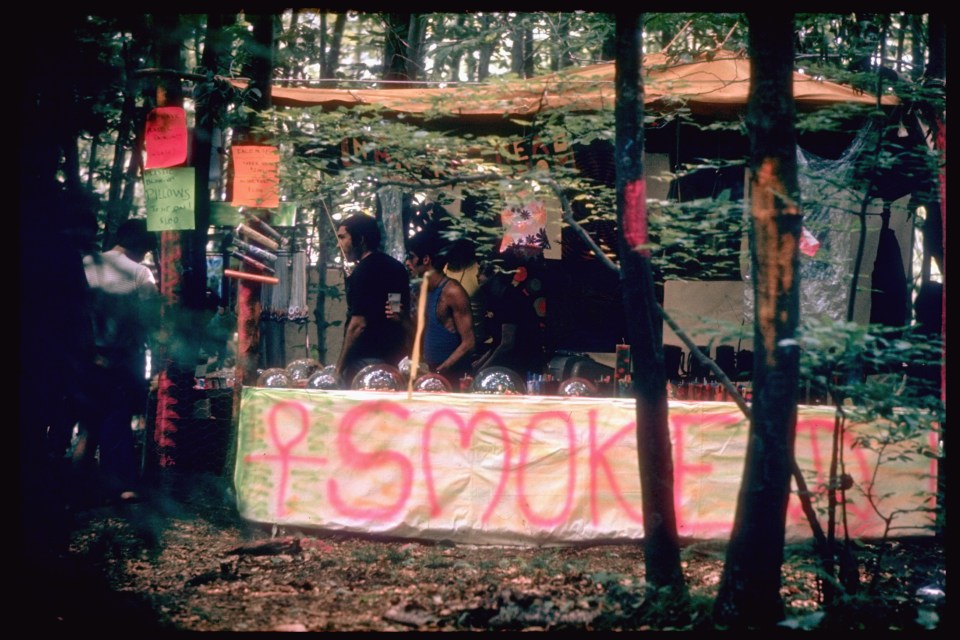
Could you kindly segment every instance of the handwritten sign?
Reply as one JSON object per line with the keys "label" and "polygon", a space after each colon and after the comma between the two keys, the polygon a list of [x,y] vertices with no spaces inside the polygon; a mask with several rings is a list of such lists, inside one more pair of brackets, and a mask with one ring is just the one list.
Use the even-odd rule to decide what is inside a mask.
{"label": "handwritten sign", "polygon": [[187,158],[187,141],[188,137],[185,110],[180,107],[159,107],[154,109],[148,114],[145,128],[144,141],[146,153],[145,169],[172,167],[183,164]]}
{"label": "handwritten sign", "polygon": [[194,168],[189,167],[146,170],[144,174],[144,191],[147,210],[147,227],[149,231],[193,230],[195,226],[195,195]]}
{"label": "handwritten sign", "polygon": [[[246,388],[242,390],[234,479],[241,516],[256,522],[479,544],[567,544],[595,540],[641,540],[644,531],[637,455],[635,402],[631,399],[427,393],[399,394],[389,392]],[[702,539],[721,539],[730,536],[747,447],[748,423],[733,403],[671,401],[669,418],[673,448],[676,509],[680,536]],[[932,517],[922,506],[936,494],[936,473],[931,460],[889,457],[874,476],[875,453],[851,445],[856,437],[884,427],[880,424],[857,424],[846,431],[847,469],[856,483],[875,482],[874,492],[885,497],[885,511],[903,510],[895,524],[904,535],[931,534]],[[795,457],[812,488],[828,478],[834,415],[832,407],[799,408]],[[851,505],[847,525],[858,538],[882,535],[886,523],[863,501]],[[786,535],[795,540],[811,536],[798,499],[790,498]]]}
{"label": "handwritten sign", "polygon": [[237,206],[246,206],[260,208],[275,208],[279,206],[279,152],[275,146],[234,145],[231,150],[234,170],[234,179],[232,205]]}

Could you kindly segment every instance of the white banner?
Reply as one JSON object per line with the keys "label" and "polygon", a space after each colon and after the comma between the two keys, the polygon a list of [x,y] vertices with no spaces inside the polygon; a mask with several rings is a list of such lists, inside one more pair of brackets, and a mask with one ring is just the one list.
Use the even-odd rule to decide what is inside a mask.
{"label": "white banner", "polygon": [[[246,388],[242,392],[234,476],[240,516],[255,522],[463,543],[560,545],[589,541],[639,540],[644,536],[635,426],[635,407],[633,399]],[[688,539],[724,539],[731,530],[743,468],[748,425],[735,404],[716,402],[670,402],[670,415],[679,534]],[[883,511],[906,510],[896,521],[898,535],[929,535],[930,516],[918,512],[923,500],[935,494],[935,468],[929,459],[885,461],[876,477],[875,494],[893,493],[882,501]],[[827,480],[834,420],[832,407],[800,407],[795,454],[811,491]],[[879,429],[878,425],[850,425],[846,431],[846,470],[858,485],[874,480],[875,453],[850,446],[858,429]],[[848,525],[853,537],[881,536],[884,524],[855,488],[847,492],[850,507]],[[802,539],[811,535],[796,496],[790,497],[787,538]]]}

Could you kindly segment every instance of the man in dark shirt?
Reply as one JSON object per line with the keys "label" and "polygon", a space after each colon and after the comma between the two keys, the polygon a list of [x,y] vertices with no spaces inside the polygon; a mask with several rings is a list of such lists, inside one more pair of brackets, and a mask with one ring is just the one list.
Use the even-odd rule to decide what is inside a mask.
{"label": "man in dark shirt", "polygon": [[[346,280],[346,293],[347,311],[343,345],[336,366],[337,373],[348,387],[359,370],[370,364],[387,363],[396,366],[403,357],[409,355],[410,339],[410,324],[401,319],[409,314],[410,304],[409,277],[405,265],[380,250],[381,235],[377,219],[364,214],[355,214],[343,220],[337,230],[338,243],[347,261],[357,264]],[[403,311],[397,319],[388,318],[385,310],[389,293],[399,293]]]}
{"label": "man in dark shirt", "polygon": [[525,377],[529,375],[542,373],[547,362],[543,322],[537,308],[546,304],[545,300],[535,292],[540,290],[539,282],[533,287],[530,282],[536,278],[530,273],[535,261],[521,251],[510,248],[503,254],[503,270],[499,273],[486,273],[481,288],[485,311],[484,318],[485,328],[492,339],[487,345],[487,351],[473,363],[476,371],[495,366],[506,367]]}

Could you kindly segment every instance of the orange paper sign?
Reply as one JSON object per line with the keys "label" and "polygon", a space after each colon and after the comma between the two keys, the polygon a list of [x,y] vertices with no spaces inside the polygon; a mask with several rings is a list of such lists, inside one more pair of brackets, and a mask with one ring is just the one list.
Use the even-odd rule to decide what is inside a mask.
{"label": "orange paper sign", "polygon": [[234,171],[234,180],[232,206],[246,206],[260,208],[275,208],[279,206],[279,153],[276,146],[257,146],[232,146],[232,155]]}
{"label": "orange paper sign", "polygon": [[172,167],[183,164],[187,158],[187,132],[186,117],[184,109],[180,107],[159,107],[152,110],[148,115],[145,129],[146,169]]}

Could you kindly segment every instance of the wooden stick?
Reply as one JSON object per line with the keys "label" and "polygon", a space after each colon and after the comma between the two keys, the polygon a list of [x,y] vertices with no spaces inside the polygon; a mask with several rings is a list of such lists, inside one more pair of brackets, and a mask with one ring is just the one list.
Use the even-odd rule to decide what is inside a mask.
{"label": "wooden stick", "polygon": [[279,278],[261,275],[227,269],[225,268],[223,272],[225,276],[240,279],[245,279],[263,283],[274,284],[279,284]]}
{"label": "wooden stick", "polygon": [[420,348],[421,338],[424,327],[428,283],[427,274],[424,274],[421,285],[420,293],[418,300],[417,323],[411,361],[411,368],[408,383],[408,400],[412,398],[413,387],[415,380],[418,376],[419,372]]}
{"label": "wooden stick", "polygon": [[237,228],[239,233],[261,244],[270,249],[278,250],[280,245],[274,240],[244,224],[240,224]]}

